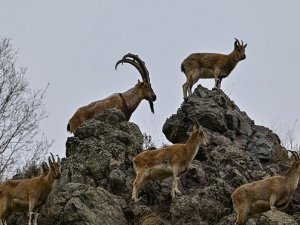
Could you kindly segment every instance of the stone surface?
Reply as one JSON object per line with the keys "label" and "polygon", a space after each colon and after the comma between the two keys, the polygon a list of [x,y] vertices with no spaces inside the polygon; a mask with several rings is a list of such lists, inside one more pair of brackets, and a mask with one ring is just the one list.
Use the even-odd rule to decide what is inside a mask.
{"label": "stone surface", "polygon": [[[236,106],[234,102],[220,90],[211,90],[198,86],[187,102],[182,103],[176,114],[170,116],[164,125],[163,131],[168,139],[174,143],[182,143],[186,141],[193,125],[186,117],[196,117],[202,126],[209,140],[209,145],[205,147],[200,147],[198,153],[192,162],[190,170],[179,179],[178,186],[182,193],[172,201],[170,194],[172,183],[170,178],[148,184],[140,193],[141,200],[135,205],[131,199],[132,185],[135,175],[132,166],[132,158],[142,151],[143,136],[136,124],[126,121],[123,114],[115,110],[109,110],[104,114],[86,122],[78,129],[74,137],[68,137],[66,144],[66,152],[67,158],[63,165],[63,171],[60,180],[56,183],[43,212],[39,219],[39,224],[48,225],[67,225],[71,224],[98,225],[198,225],[234,225],[236,217],[231,202],[231,194],[240,185],[278,174],[283,174],[289,167],[286,150],[281,146],[278,136],[269,129],[258,125]],[[270,212],[252,217],[247,221],[246,225],[293,225],[300,221],[300,197],[297,191],[290,206],[285,212]],[[26,215],[11,216],[9,224],[27,225]]]}

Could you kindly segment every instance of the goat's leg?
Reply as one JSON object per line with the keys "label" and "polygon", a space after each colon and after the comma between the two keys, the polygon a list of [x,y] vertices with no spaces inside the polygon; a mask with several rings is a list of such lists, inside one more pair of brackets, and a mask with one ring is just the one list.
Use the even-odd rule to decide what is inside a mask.
{"label": "goat's leg", "polygon": [[215,89],[220,89],[221,85],[222,78],[220,78],[221,72],[222,71],[218,68],[217,67],[214,71],[215,85]]}
{"label": "goat's leg", "polygon": [[137,172],[137,175],[135,180],[133,184],[133,186],[132,199],[136,202],[138,202],[139,201],[138,196],[138,194],[140,191],[148,182],[145,178],[145,172],[143,171],[139,171],[141,172]]}
{"label": "goat's leg", "polygon": [[34,217],[34,225],[37,225],[37,221],[39,214],[38,212],[35,212]]}
{"label": "goat's leg", "polygon": [[33,212],[29,212],[29,216],[28,225],[31,225],[32,217]]}
{"label": "goat's leg", "polygon": [[0,221],[0,225],[7,225],[6,219],[7,219],[7,217],[5,218],[1,217]]}
{"label": "goat's leg", "polygon": [[244,225],[245,221],[246,222],[248,214],[249,214],[249,208],[246,206],[244,206],[240,205],[238,210],[237,211],[237,216],[235,225]]}
{"label": "goat's leg", "polygon": [[183,89],[183,97],[185,101],[187,98],[188,83],[188,82],[187,80],[183,85],[182,87]]}
{"label": "goat's leg", "polygon": [[180,179],[178,176],[178,168],[173,168],[173,178],[172,189],[171,193],[172,199],[174,199],[176,195],[177,193],[177,195],[181,195],[181,193],[178,189],[178,188],[177,184],[179,179]]}
{"label": "goat's leg", "polygon": [[7,225],[6,220],[2,219],[0,221],[0,225]]}
{"label": "goat's leg", "polygon": [[277,197],[274,193],[272,196],[271,194],[270,201],[270,207],[272,211],[278,210],[277,209],[275,205],[277,200]]}
{"label": "goat's leg", "polygon": [[221,83],[222,79],[220,78],[216,78],[215,81],[215,87],[216,89],[220,89],[221,85]]}
{"label": "goat's leg", "polygon": [[200,70],[196,69],[191,71],[190,72],[188,78],[188,95],[190,96],[192,93],[192,88],[195,83],[197,83],[197,82],[199,79],[200,74]]}
{"label": "goat's leg", "polygon": [[29,209],[28,214],[29,216],[28,225],[31,225],[32,218],[32,214],[34,214],[33,211],[35,204],[35,202],[33,198],[29,198],[29,207],[28,211]]}
{"label": "goat's leg", "polygon": [[199,80],[200,71],[199,69],[195,69],[190,71],[188,71],[186,77],[187,75],[187,80],[185,84],[183,86],[184,99],[186,100],[188,96],[190,96],[192,93],[192,88],[195,83]]}

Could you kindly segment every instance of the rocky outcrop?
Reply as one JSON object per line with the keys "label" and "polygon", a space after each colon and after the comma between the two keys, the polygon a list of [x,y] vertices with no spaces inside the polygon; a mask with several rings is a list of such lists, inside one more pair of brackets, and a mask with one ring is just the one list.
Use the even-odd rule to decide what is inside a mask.
{"label": "rocky outcrop", "polygon": [[[288,168],[287,152],[280,144],[279,137],[269,129],[255,124],[246,113],[242,111],[220,90],[211,90],[198,86],[187,102],[183,103],[176,113],[168,118],[162,130],[171,143],[185,142],[193,125],[186,117],[196,117],[203,127],[209,139],[209,146],[200,148],[187,174],[181,177],[179,185],[182,195],[177,197],[172,201],[170,194],[171,186],[171,179],[148,184],[140,194],[142,200],[135,205],[131,199],[132,184],[135,177],[132,166],[132,158],[142,151],[143,137],[137,125],[126,121],[123,114],[115,110],[109,110],[104,114],[86,122],[78,129],[74,137],[69,137],[66,143],[66,154],[67,158],[64,162],[62,175],[51,194],[40,219],[40,224],[49,225],[67,225],[71,224],[100,225],[121,225],[125,224],[154,225],[162,224],[167,225],[234,225],[235,217],[230,197],[233,190],[242,184],[285,172]],[[291,225],[297,224],[300,218],[297,212],[300,204],[298,198],[294,198],[290,208],[285,212],[268,212],[249,219],[246,225],[284,224]],[[27,224],[23,220],[9,224]]]}
{"label": "rocky outcrop", "polygon": [[163,131],[169,141],[173,143],[184,142],[187,138],[186,132],[188,123],[183,123],[184,119],[188,116],[197,118],[202,126],[206,128],[211,140],[210,139],[211,146],[220,146],[225,147],[230,145],[235,146],[244,151],[251,153],[262,162],[267,162],[276,161],[276,157],[283,153],[278,136],[266,127],[255,125],[254,121],[250,119],[246,113],[240,110],[236,104],[220,89],[215,89],[211,91],[198,85],[193,94],[189,97],[187,102],[184,102],[178,110],[177,113],[168,118],[163,127]]}

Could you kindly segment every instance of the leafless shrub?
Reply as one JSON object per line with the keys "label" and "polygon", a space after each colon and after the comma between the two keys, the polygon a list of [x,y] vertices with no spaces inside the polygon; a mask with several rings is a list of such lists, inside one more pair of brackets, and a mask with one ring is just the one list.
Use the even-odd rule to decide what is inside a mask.
{"label": "leafless shrub", "polygon": [[47,88],[39,90],[34,90],[29,87],[28,79],[25,78],[26,68],[16,65],[16,59],[17,53],[12,47],[12,45],[9,39],[0,37],[0,180],[2,180],[14,173],[17,168],[22,168],[25,164],[30,165],[34,162],[39,163],[47,154],[48,150],[52,143],[41,132],[39,128],[39,122],[47,117],[46,109],[43,102]]}

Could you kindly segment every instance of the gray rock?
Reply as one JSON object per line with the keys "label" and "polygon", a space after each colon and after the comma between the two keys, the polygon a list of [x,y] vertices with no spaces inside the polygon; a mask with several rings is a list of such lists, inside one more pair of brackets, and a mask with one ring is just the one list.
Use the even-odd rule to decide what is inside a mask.
{"label": "gray rock", "polygon": [[[267,212],[259,215],[255,215],[247,220],[245,224],[246,225],[298,225],[298,224],[295,219],[284,212],[278,211],[269,211]],[[225,217],[216,225],[234,225],[235,223],[236,217],[235,213]]]}
{"label": "gray rock", "polygon": [[45,224],[69,225],[80,224],[97,225],[101,224],[106,225],[123,225],[127,223],[123,210],[126,206],[125,200],[112,194],[100,187],[95,188],[88,185],[77,183],[68,183],[62,188],[52,193],[49,200],[56,203],[55,205],[48,204],[46,220]]}
{"label": "gray rock", "polygon": [[[164,125],[163,130],[169,140],[174,143],[184,143],[187,139],[193,125],[187,117],[196,117],[202,125],[209,141],[209,146],[200,148],[187,173],[181,177],[178,186],[182,193],[172,201],[170,194],[172,183],[172,178],[153,182],[145,186],[140,193],[141,201],[134,205],[131,199],[132,186],[135,176],[132,163],[132,158],[142,151],[143,136],[136,124],[126,121],[122,113],[113,109],[86,122],[78,129],[74,137],[68,137],[66,144],[66,152],[67,158],[63,165],[62,177],[55,184],[45,208],[39,219],[39,224],[49,225],[74,224],[92,225],[96,224],[163,225],[234,225],[235,216],[231,200],[231,193],[240,185],[262,179],[266,177],[284,173],[289,168],[286,150],[280,145],[280,141],[277,135],[267,128],[257,125],[227,97],[222,90],[215,90],[211,91],[199,85],[187,101],[183,103],[176,113],[169,117]],[[247,221],[246,225],[270,224],[293,224],[299,220],[300,196],[297,191],[287,213],[294,216],[294,220],[285,213],[273,212],[254,216]],[[22,216],[12,216],[8,224],[14,225],[26,225],[27,218],[26,214]]]}

